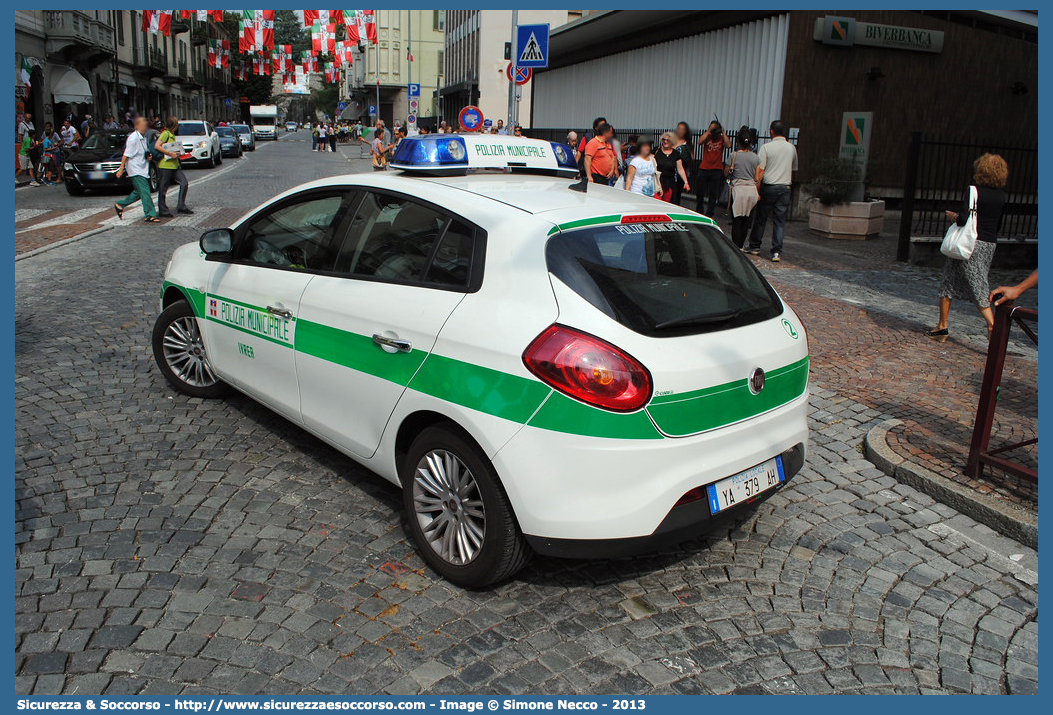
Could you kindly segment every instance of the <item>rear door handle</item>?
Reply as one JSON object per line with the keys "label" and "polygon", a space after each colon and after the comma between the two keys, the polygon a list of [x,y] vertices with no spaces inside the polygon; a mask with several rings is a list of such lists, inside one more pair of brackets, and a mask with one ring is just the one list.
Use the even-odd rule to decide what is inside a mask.
{"label": "rear door handle", "polygon": [[392,348],[400,352],[410,352],[412,348],[411,342],[407,340],[392,338],[379,334],[374,333],[372,337],[375,344],[385,347]]}
{"label": "rear door handle", "polygon": [[267,312],[272,315],[280,317],[286,320],[292,319],[293,315],[291,311],[286,309],[280,308],[273,306],[267,306]]}

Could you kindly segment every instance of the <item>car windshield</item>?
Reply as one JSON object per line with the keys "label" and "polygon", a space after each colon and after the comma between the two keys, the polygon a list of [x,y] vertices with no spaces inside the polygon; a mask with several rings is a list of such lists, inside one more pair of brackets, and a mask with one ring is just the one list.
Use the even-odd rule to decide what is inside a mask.
{"label": "car windshield", "polygon": [[233,129],[229,127],[219,127],[215,130],[220,137],[232,137],[236,136],[236,135]]}
{"label": "car windshield", "polygon": [[199,136],[205,134],[205,123],[192,121],[190,122],[180,122],[177,133],[180,136]]}
{"label": "car windshield", "polygon": [[91,135],[85,140],[81,146],[82,149],[115,149],[123,147],[126,141],[127,132],[98,132]]}
{"label": "car windshield", "polygon": [[233,125],[231,128],[239,134],[251,134],[251,129],[246,125]]}
{"label": "car windshield", "polygon": [[694,222],[665,222],[606,225],[555,234],[547,243],[546,256],[550,272],[586,300],[613,319],[638,333],[659,337],[693,334],[742,326],[769,319],[782,313],[782,306],[773,290],[753,265],[716,227]]}

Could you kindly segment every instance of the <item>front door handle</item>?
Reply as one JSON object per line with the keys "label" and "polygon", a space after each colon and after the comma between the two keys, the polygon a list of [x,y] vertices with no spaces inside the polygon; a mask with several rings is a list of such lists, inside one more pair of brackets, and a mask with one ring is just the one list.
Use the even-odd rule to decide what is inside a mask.
{"label": "front door handle", "polygon": [[375,344],[384,347],[392,348],[400,352],[410,352],[412,348],[411,342],[407,340],[392,338],[379,334],[374,333],[372,337]]}
{"label": "front door handle", "polygon": [[286,309],[280,308],[273,306],[267,306],[267,312],[272,315],[280,317],[286,320],[292,319],[293,315],[291,311]]}

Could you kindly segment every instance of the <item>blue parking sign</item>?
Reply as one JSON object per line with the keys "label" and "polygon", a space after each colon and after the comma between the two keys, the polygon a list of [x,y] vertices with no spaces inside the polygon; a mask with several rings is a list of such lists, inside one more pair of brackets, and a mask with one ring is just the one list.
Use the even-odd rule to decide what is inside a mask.
{"label": "blue parking sign", "polygon": [[376,109],[375,105],[369,105],[368,112],[369,115],[376,115]]}
{"label": "blue parking sign", "polygon": [[420,85],[419,83],[410,83],[408,86],[408,97],[419,97],[421,92]]}
{"label": "blue parking sign", "polygon": [[517,40],[513,60],[516,67],[547,68],[549,51],[549,23],[540,24],[518,25],[516,34]]}

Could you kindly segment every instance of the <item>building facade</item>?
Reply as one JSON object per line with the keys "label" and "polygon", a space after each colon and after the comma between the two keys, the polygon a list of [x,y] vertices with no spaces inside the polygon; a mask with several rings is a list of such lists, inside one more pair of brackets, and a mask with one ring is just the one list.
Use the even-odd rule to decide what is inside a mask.
{"label": "building facade", "polygon": [[433,126],[438,122],[439,106],[436,99],[436,90],[442,85],[443,73],[445,10],[376,10],[378,43],[361,45],[350,68],[344,71],[341,98],[346,100],[347,105],[342,117],[346,119],[369,119],[369,106],[378,107],[380,116],[389,126],[406,124],[410,111],[409,83],[420,84],[420,90],[416,116],[418,126]]}
{"label": "building facade", "polygon": [[801,182],[814,180],[816,168],[824,158],[838,155],[843,113],[872,113],[867,180],[874,194],[888,198],[901,197],[911,131],[961,141],[996,138],[1002,146],[1036,145],[1038,133],[1038,15],[1030,12],[932,12],[893,10],[809,11],[616,11],[596,12],[552,31],[549,66],[533,78],[533,127],[587,129],[595,116],[604,115],[618,128],[669,129],[684,120],[697,130],[716,118],[731,130],[745,124],[765,135],[770,121],[779,118],[797,137]]}
{"label": "building facade", "polygon": [[[456,126],[458,113],[467,105],[478,106],[486,118],[502,119],[509,124],[508,109],[509,80],[506,73],[509,62],[505,57],[505,44],[510,41],[512,30],[512,10],[446,10],[446,23],[444,84],[439,91],[443,118]],[[549,23],[551,31],[581,17],[583,11],[563,10],[518,10],[519,24]],[[528,83],[520,90],[517,115],[521,124],[528,127],[531,114],[531,94]]]}
{"label": "building facade", "polygon": [[[165,116],[172,114],[184,118],[232,119],[237,116],[237,97],[233,95],[230,68],[215,68],[208,66],[208,39],[230,39],[222,25],[173,18],[170,36],[142,30],[142,12],[121,10],[15,10],[16,112],[31,111],[37,128],[49,121],[59,123],[68,116],[79,118],[90,113],[100,125],[105,115],[112,114],[122,121],[126,113]],[[21,81],[22,60],[31,68],[29,85]]]}

